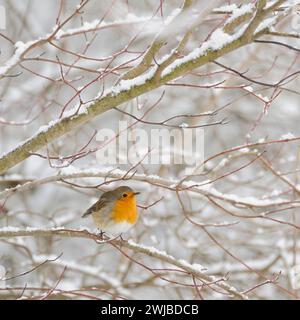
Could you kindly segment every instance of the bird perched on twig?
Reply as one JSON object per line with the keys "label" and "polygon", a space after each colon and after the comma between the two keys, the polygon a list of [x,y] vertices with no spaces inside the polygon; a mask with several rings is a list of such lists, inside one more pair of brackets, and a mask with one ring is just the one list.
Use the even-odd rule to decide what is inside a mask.
{"label": "bird perched on twig", "polygon": [[136,222],[138,218],[138,213],[135,196],[139,194],[139,192],[134,192],[130,187],[126,186],[121,186],[113,190],[103,193],[99,200],[94,204],[83,214],[82,218],[92,215],[94,221],[96,225],[101,231],[101,233],[106,233],[114,235],[120,235],[128,231]]}

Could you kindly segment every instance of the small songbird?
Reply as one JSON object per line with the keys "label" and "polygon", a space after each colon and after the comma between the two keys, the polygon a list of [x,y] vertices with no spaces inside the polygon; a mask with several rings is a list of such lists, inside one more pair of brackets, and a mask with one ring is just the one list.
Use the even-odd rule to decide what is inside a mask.
{"label": "small songbird", "polygon": [[129,187],[125,186],[121,186],[113,190],[103,193],[99,200],[93,205],[83,214],[82,218],[92,215],[94,221],[97,227],[103,232],[114,235],[120,235],[128,231],[136,222],[138,218],[138,214],[136,202],[136,196],[140,192],[135,192]]}

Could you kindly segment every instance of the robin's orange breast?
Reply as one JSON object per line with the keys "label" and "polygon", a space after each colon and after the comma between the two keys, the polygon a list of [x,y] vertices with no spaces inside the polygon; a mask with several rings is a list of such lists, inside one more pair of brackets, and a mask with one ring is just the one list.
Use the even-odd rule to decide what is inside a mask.
{"label": "robin's orange breast", "polygon": [[116,201],[115,205],[112,210],[112,219],[117,223],[123,222],[127,222],[131,224],[135,223],[138,217],[138,215],[135,197],[133,196],[129,196],[129,197],[122,199]]}

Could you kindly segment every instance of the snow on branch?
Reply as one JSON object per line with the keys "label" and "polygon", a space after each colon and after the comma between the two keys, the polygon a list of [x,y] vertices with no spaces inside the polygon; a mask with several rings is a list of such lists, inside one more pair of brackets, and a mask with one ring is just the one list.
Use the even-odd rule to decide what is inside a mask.
{"label": "snow on branch", "polygon": [[214,286],[218,287],[226,291],[231,296],[241,299],[248,299],[247,295],[240,292],[234,287],[230,285],[224,280],[218,281],[216,277],[207,274],[207,271],[203,271],[203,267],[198,264],[191,264],[183,259],[179,259],[163,251],[157,249],[153,247],[139,244],[131,240],[128,241],[115,239],[111,240],[102,240],[97,234],[84,230],[78,230],[59,228],[46,229],[32,228],[21,229],[12,227],[0,228],[0,238],[25,237],[48,237],[55,236],[73,238],[83,238],[93,240],[100,244],[109,244],[116,248],[125,248],[129,249],[135,253],[143,254],[179,268],[187,273],[187,274],[197,278],[205,285]]}
{"label": "snow on branch", "polygon": [[149,175],[136,173],[131,174],[127,171],[111,167],[103,169],[77,169],[74,167],[70,166],[63,169],[56,175],[30,181],[12,188],[4,190],[0,194],[0,199],[10,196],[17,192],[25,192],[37,186],[44,184],[68,179],[97,177],[102,178],[125,179],[129,174],[131,180],[149,183],[155,185],[175,191],[188,191],[199,194],[206,197],[210,197],[224,201],[235,205],[253,207],[267,207],[277,205],[282,205],[290,203],[290,200],[282,198],[270,199],[265,198],[261,199],[252,196],[244,197],[226,193],[222,193],[212,186],[211,181],[199,182],[188,180],[182,181],[180,180],[166,179],[156,175]]}
{"label": "snow on branch", "polygon": [[45,262],[43,261],[51,261],[51,265],[54,265],[62,267],[67,267],[67,269],[87,275],[98,279],[112,288],[120,295],[125,296],[130,296],[128,290],[124,289],[122,285],[121,281],[110,275],[107,272],[103,271],[103,266],[99,266],[95,267],[96,266],[85,265],[81,263],[77,263],[76,261],[65,260],[60,257],[58,258],[53,254],[51,255],[33,255],[33,260],[35,264],[40,264]]}
{"label": "snow on branch", "polygon": [[15,47],[16,49],[13,56],[9,59],[8,59],[4,65],[0,67],[0,79],[7,75],[10,70],[14,67],[21,62],[25,54],[35,47],[44,43],[45,43],[46,39],[47,38],[41,38],[37,40],[30,41],[26,43],[19,41],[15,43]]}
{"label": "snow on branch", "polygon": [[[128,73],[121,85],[118,83],[103,94],[99,94],[92,103],[85,104],[83,112],[78,112],[54,121],[52,125],[42,130],[38,130],[36,134],[0,158],[0,173],[5,173],[6,171],[27,158],[34,152],[70,131],[93,119],[97,116],[113,108],[131,100],[145,93],[160,87],[177,78],[224,55],[250,43],[267,32],[272,24],[268,22],[267,27],[258,32],[254,31],[266,19],[268,18],[268,14],[281,5],[285,1],[279,0],[266,9],[261,9],[259,15],[255,15],[252,20],[232,34],[227,34],[222,27],[215,30],[209,39],[200,46],[187,55],[174,61],[170,60],[170,65],[166,65],[164,70],[159,70],[157,78],[155,68],[147,68],[153,61],[154,55],[163,45],[164,41],[159,41],[151,46],[154,50],[151,54],[145,56],[149,57],[150,64],[146,64],[146,69],[142,66],[133,68],[130,76]],[[44,38],[28,47],[21,46],[22,50],[18,53],[18,58],[8,63],[4,71],[6,72],[11,69],[16,61],[33,46],[37,45],[38,43],[48,41]],[[188,11],[191,1],[186,1],[185,5]],[[173,23],[180,14],[180,13],[169,22]],[[57,34],[58,30],[55,30],[52,34],[52,38]],[[285,12],[279,15],[284,16]]]}
{"label": "snow on branch", "polygon": [[152,17],[142,17],[144,16],[139,17],[131,13],[124,18],[115,20],[111,22],[102,21],[101,19],[96,19],[90,22],[85,22],[82,26],[75,28],[71,28],[64,30],[60,30],[57,34],[54,39],[59,40],[68,37],[82,34],[90,32],[98,31],[104,29],[119,27],[128,25],[137,24],[143,23],[151,21],[151,26],[162,25]]}
{"label": "snow on branch", "polygon": [[81,26],[77,28],[71,28],[64,31],[57,25],[52,28],[53,31],[50,33],[38,38],[38,39],[29,41],[25,43],[19,41],[15,43],[15,51],[11,58],[6,61],[3,66],[0,66],[0,79],[4,77],[16,66],[21,63],[26,54],[27,54],[32,50],[54,40],[59,40],[68,37],[109,28],[118,27],[125,25],[128,25],[140,23],[144,23],[151,20],[152,27],[157,24],[154,18],[148,17],[138,17],[132,14],[128,14],[125,18],[109,22],[102,21],[101,19],[97,19],[91,22],[86,22]]}

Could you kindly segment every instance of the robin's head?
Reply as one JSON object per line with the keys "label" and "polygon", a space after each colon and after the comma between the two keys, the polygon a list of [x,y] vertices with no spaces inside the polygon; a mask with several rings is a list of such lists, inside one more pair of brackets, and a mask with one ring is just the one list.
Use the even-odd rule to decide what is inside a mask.
{"label": "robin's head", "polygon": [[112,191],[113,195],[114,195],[115,199],[124,201],[128,201],[128,200],[133,198],[141,192],[135,192],[134,190],[127,186],[121,186]]}

